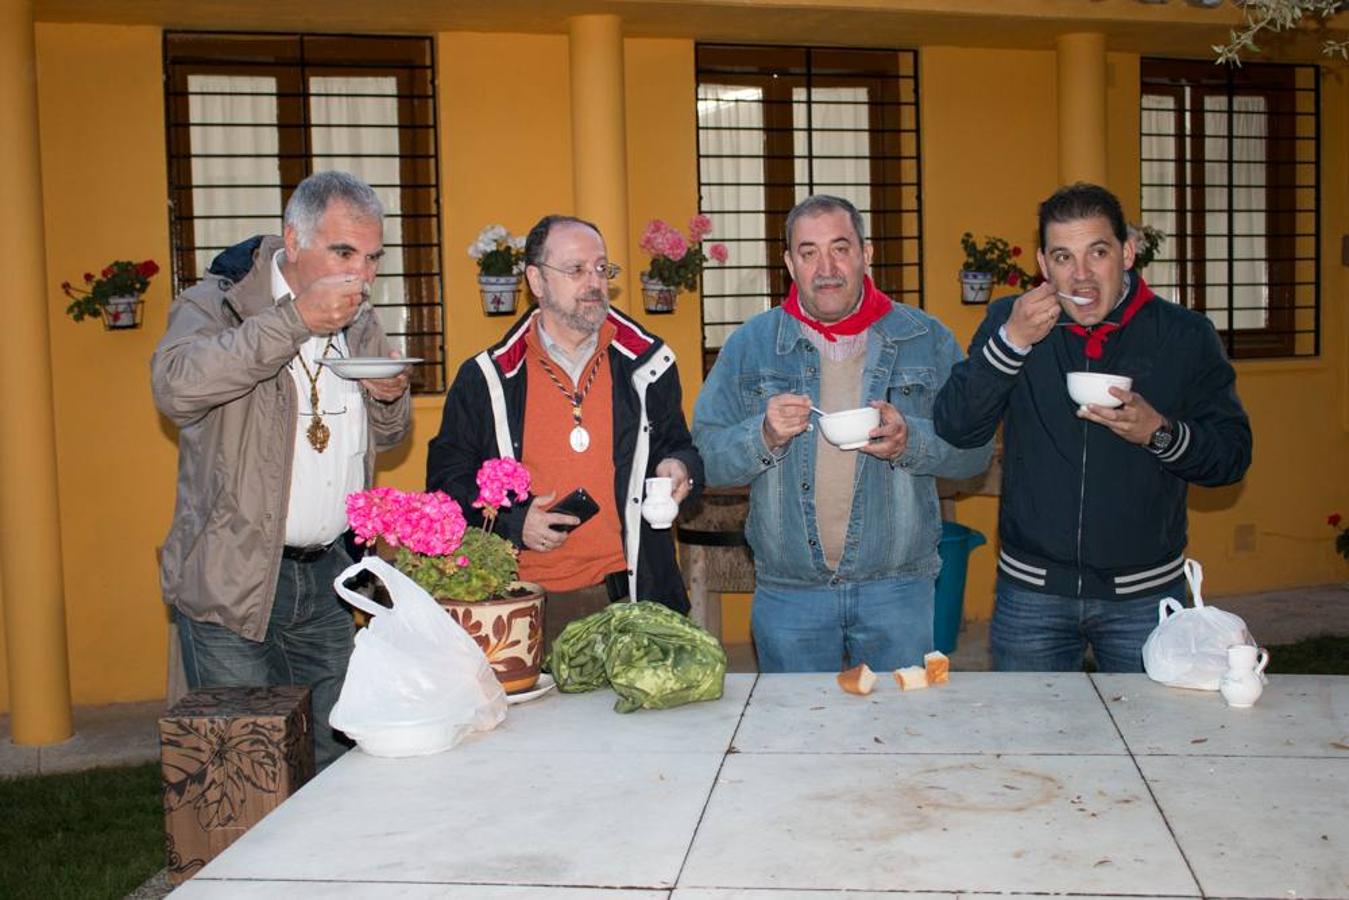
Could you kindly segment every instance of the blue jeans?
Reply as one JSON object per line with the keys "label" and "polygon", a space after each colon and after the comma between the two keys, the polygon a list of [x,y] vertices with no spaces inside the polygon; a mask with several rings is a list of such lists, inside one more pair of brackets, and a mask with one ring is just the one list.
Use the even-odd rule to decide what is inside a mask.
{"label": "blue jeans", "polygon": [[264,640],[254,642],[220,625],[195,621],[180,614],[176,617],[186,675],[189,687],[285,685],[308,685],[311,690],[316,769],[320,771],[350,747],[329,726],[329,715],[340,691],[354,643],[353,615],[332,589],[333,581],[351,561],[339,541],[321,558],[308,564],[282,559],[275,599]]}
{"label": "blue jeans", "polygon": [[1000,576],[996,588],[996,602],[990,629],[990,648],[995,671],[1082,671],[1085,647],[1090,643],[1098,672],[1144,672],[1141,647],[1157,624],[1159,599],[1170,596],[1184,597],[1184,587],[1129,599],[1093,599],[1050,595],[1027,590]]}
{"label": "blue jeans", "polygon": [[934,580],[930,578],[893,578],[806,587],[771,583],[758,579],[751,609],[751,626],[760,672],[837,671],[863,662],[878,672],[922,663],[923,655],[933,649]]}

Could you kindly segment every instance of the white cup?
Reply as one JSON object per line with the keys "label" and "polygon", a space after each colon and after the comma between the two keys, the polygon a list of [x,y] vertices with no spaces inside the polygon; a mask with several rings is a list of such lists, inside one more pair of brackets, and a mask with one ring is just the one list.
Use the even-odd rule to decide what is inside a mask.
{"label": "white cup", "polygon": [[678,514],[679,506],[672,496],[673,482],[670,477],[653,477],[645,480],[645,497],[641,506],[641,515],[655,529],[667,529],[671,526]]}

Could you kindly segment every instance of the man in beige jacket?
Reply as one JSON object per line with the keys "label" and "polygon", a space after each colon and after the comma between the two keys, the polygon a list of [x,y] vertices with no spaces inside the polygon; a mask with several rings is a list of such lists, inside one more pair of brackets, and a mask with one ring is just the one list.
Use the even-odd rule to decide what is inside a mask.
{"label": "man in beige jacket", "polygon": [[299,184],[285,210],[284,236],[255,238],[219,254],[204,279],[174,299],[167,330],[151,360],[155,404],[179,429],[179,468],[174,519],[163,550],[161,581],[165,602],[174,606],[188,686],[306,684],[312,689],[316,763],[321,770],[344,750],[328,723],[353,645],[353,619],[331,589],[335,577],[350,561],[342,543],[346,494],[370,486],[376,453],[401,443],[411,426],[407,375],[349,382],[318,361],[326,357],[395,355],[366,300],[383,253],[382,206],[370,186],[343,172],[321,172]]}

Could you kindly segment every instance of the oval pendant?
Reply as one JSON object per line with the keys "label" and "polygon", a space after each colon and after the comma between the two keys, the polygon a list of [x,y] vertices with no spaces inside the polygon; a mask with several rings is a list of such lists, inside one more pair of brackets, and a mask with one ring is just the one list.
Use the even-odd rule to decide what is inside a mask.
{"label": "oval pendant", "polygon": [[590,445],[590,436],[588,432],[584,427],[577,425],[571,431],[569,437],[569,441],[571,449],[578,453],[584,452]]}

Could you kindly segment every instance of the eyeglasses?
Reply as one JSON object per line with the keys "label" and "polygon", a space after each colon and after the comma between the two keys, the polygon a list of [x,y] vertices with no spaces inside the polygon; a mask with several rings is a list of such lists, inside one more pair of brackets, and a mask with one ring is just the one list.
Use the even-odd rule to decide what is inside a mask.
{"label": "eyeglasses", "polygon": [[622,271],[620,266],[610,263],[601,263],[591,267],[578,263],[563,267],[554,266],[541,262],[534,265],[556,271],[562,274],[572,281],[580,281],[591,274],[598,275],[601,279],[611,281],[615,279]]}

